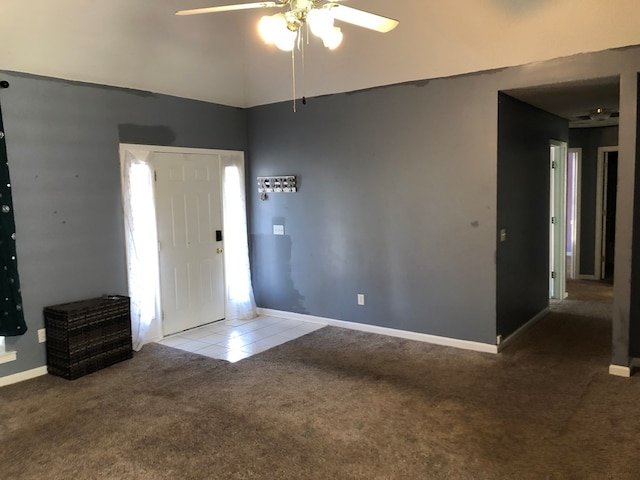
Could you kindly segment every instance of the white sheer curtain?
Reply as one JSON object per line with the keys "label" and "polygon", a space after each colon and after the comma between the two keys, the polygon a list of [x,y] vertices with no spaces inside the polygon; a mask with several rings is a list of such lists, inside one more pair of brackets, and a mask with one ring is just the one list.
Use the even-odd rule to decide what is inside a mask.
{"label": "white sheer curtain", "polygon": [[155,207],[153,188],[153,172],[148,162],[151,155],[149,151],[125,150],[122,172],[123,180],[123,194],[129,295],[131,300],[132,333],[134,350],[138,351],[144,343],[151,323],[158,317],[159,305],[159,280]]}
{"label": "white sheer curtain", "polygon": [[241,154],[224,154],[221,156],[222,174],[225,273],[226,287],[226,320],[241,319],[250,319],[257,316],[251,280],[248,246],[246,215],[244,173],[244,160]]}

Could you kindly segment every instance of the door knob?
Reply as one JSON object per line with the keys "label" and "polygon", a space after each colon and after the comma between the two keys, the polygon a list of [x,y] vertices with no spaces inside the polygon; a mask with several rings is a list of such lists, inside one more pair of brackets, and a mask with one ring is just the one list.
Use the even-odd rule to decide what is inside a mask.
{"label": "door knob", "polygon": [[217,248],[216,251],[217,254],[221,254],[223,251],[223,249],[221,248]]}

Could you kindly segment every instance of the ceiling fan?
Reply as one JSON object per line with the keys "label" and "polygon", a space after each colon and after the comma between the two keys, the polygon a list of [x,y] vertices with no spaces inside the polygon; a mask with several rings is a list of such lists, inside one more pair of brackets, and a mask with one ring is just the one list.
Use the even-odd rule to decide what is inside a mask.
{"label": "ceiling fan", "polygon": [[578,121],[585,121],[589,120],[596,121],[603,121],[607,120],[611,118],[619,118],[619,113],[616,109],[604,107],[599,107],[591,110],[584,114],[580,114],[573,117],[573,120]]}
{"label": "ceiling fan", "polygon": [[258,24],[258,30],[264,41],[268,44],[274,44],[283,51],[292,51],[295,45],[302,27],[306,25],[313,34],[321,38],[325,47],[333,50],[339,46],[342,41],[343,35],[340,27],[334,26],[334,20],[340,21],[382,33],[390,32],[400,23],[396,20],[342,5],[338,0],[280,0],[219,6],[176,11],[176,16],[192,15],[250,9],[285,9],[283,13],[262,17]]}

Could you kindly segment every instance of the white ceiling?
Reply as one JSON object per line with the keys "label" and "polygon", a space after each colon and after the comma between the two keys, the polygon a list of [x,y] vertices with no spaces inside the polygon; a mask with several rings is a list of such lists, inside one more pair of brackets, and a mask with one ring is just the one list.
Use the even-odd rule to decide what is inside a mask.
{"label": "white ceiling", "polygon": [[[0,0],[0,69],[32,73],[74,80],[139,89],[243,107],[291,99],[291,55],[263,44],[255,32],[255,25],[263,11],[239,11],[188,17],[174,17],[174,10],[240,2],[244,0],[92,0]],[[349,0],[349,5],[400,20],[400,26],[388,34],[379,34],[351,26],[343,26],[344,42],[338,50],[330,52],[313,39],[305,54],[305,75],[298,73],[298,95],[315,96],[407,81],[439,77],[532,62],[584,52],[640,44],[640,3],[636,0],[472,0],[443,1],[410,0]]]}

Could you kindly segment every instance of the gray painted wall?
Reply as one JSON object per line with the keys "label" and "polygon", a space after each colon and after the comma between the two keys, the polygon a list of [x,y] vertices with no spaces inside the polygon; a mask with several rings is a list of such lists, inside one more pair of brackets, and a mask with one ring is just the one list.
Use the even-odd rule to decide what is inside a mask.
{"label": "gray painted wall", "polygon": [[[250,144],[250,175],[297,174],[299,181],[299,194],[272,194],[267,201],[261,202],[253,185],[250,190],[254,280],[257,302],[262,307],[300,312],[319,316],[488,343],[494,342],[495,316],[494,232],[495,228],[495,162],[490,161],[492,141],[486,138],[490,129],[484,121],[496,111],[495,97],[484,98],[483,92],[475,90],[476,77],[416,83],[312,99],[294,114],[289,102],[250,109],[249,118]],[[272,224],[285,223],[285,237],[272,236]],[[366,306],[358,306],[355,298],[359,292],[366,295]],[[463,116],[450,114],[461,109],[469,110]],[[479,144],[486,144],[484,151],[474,148]]]}
{"label": "gray painted wall", "polygon": [[[549,306],[549,258],[550,140],[568,141],[568,121],[538,109],[504,94],[499,94],[498,116],[497,255],[497,334],[507,337]],[[504,242],[500,241],[500,229],[505,229],[507,236]]]}
{"label": "gray painted wall", "polygon": [[598,147],[618,145],[618,126],[609,127],[570,129],[569,136],[569,148],[582,148],[582,155],[580,229],[580,275],[594,275],[595,234],[596,222],[597,161]]}
{"label": "gray painted wall", "polygon": [[0,90],[6,135],[16,219],[18,256],[24,302],[25,315],[29,330],[23,337],[7,337],[7,348],[17,351],[17,361],[0,365],[0,377],[45,365],[45,345],[37,343],[37,330],[43,327],[42,310],[44,306],[107,294],[126,294],[126,277],[118,143],[131,143],[246,150],[246,114],[244,110],[143,92],[76,83],[0,71],[0,78],[10,82],[10,89]]}
{"label": "gray painted wall", "polygon": [[[514,88],[620,75],[619,171],[612,357],[615,364],[628,365],[630,337],[632,223],[636,156],[638,72],[640,68],[640,47],[631,47],[452,78],[424,81],[312,99],[294,115],[289,102],[253,108],[247,114],[240,110],[145,93],[11,74],[4,75],[13,85],[1,93],[15,195],[19,261],[30,333],[10,344],[18,349],[19,361],[0,366],[0,377],[44,364],[44,347],[36,343],[36,331],[42,324],[42,306],[104,293],[123,293],[125,286],[124,255],[117,146],[119,142],[159,143],[197,147],[244,149],[249,135],[249,214],[256,295],[261,306],[490,343],[496,336],[497,128],[497,92]],[[274,194],[264,203],[257,198],[255,175],[298,174],[300,193]],[[272,236],[272,224],[286,224],[285,238]],[[366,306],[356,306],[356,293],[366,293]]]}
{"label": "gray painted wall", "polygon": [[[618,187],[617,243],[613,357],[615,364],[628,362],[633,183],[635,165],[636,73],[640,68],[640,48],[632,47],[464,76],[411,83],[311,99],[294,114],[289,102],[252,108],[249,113],[250,203],[253,270],[257,302],[260,306],[494,344],[496,330],[496,239],[498,210],[497,197],[497,91],[621,75],[620,180]],[[296,194],[273,194],[266,202],[259,201],[254,183],[256,175],[298,174],[301,190]],[[285,237],[272,236],[272,224],[286,224]],[[366,306],[356,306],[356,293],[366,293]]]}

